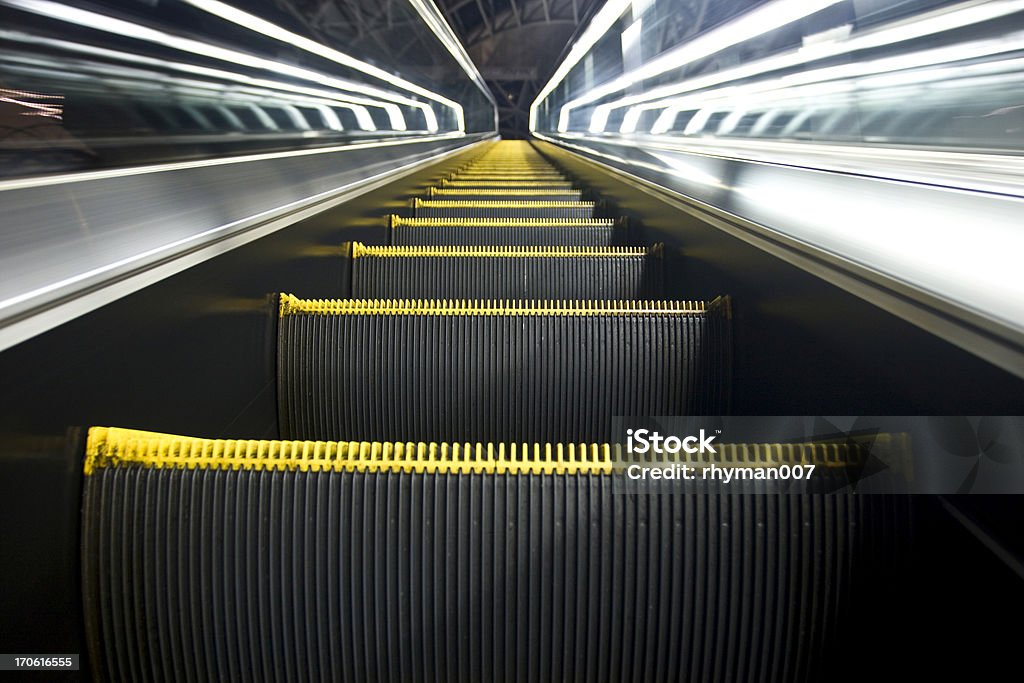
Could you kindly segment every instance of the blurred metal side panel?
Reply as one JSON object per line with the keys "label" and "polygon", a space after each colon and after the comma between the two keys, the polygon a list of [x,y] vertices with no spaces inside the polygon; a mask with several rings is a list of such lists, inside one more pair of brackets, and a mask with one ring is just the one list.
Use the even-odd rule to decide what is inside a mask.
{"label": "blurred metal side panel", "polygon": [[621,176],[628,182],[765,251],[830,282],[1018,376],[1024,377],[1024,278],[1020,274],[1020,255],[1024,253],[1024,231],[1020,231],[1020,217],[1024,215],[1024,197],[892,179],[865,163],[860,174],[618,144],[591,139],[559,139],[536,136]]}
{"label": "blurred metal side panel", "polygon": [[165,277],[394,180],[422,166],[487,139],[490,135],[447,134],[404,140],[353,144],[328,148],[264,154],[0,182],[0,351]]}

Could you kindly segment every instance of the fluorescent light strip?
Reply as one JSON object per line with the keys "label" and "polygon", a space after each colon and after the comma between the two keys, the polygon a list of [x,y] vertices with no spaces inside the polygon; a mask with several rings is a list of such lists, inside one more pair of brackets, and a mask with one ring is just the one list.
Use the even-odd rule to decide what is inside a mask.
{"label": "fluorescent light strip", "polygon": [[701,59],[809,16],[843,0],[776,0],[759,7],[718,28],[709,31],[667,52],[638,68],[623,74],[608,83],[590,90],[582,96],[562,105],[557,126],[558,133],[567,131],[569,115],[572,110],[637,83]]}
{"label": "fluorescent light strip", "polygon": [[[816,43],[785,54],[771,57],[691,80],[659,87],[647,92],[600,105],[595,108],[595,117],[598,110],[610,110],[631,105],[642,105],[637,113],[627,112],[623,125],[629,120],[634,126],[643,110],[662,107],[665,103],[654,103],[653,101],[730,81],[757,75],[847,53],[884,46],[937,34],[941,32],[995,19],[1024,10],[1024,0],[1005,0],[985,3],[970,2],[909,19],[839,42]],[[627,127],[619,131],[625,133],[634,132]],[[607,119],[608,113],[601,113]]]}
{"label": "fluorescent light strip", "polygon": [[632,0],[607,0],[604,6],[593,18],[582,35],[573,45],[565,60],[558,67],[555,72],[538,94],[531,105],[529,117],[529,128],[531,132],[536,131],[536,112],[539,105],[565,78],[571,70],[589,51],[631,5]]}
{"label": "fluorescent light strip", "polygon": [[[330,77],[324,74],[198,41],[169,34],[141,25],[85,10],[70,7],[48,0],[0,0],[0,4],[85,27],[145,41],[236,65],[264,69],[303,80],[334,87],[339,90],[360,92],[391,102],[401,104],[423,110],[429,124],[434,115],[429,105],[385,90],[350,81]],[[406,130],[405,123],[400,110],[392,109],[389,113],[393,129]]]}
{"label": "fluorescent light strip", "polygon": [[[301,97],[278,90],[268,90],[219,84],[210,82],[170,77],[160,73],[134,68],[116,67],[99,63],[75,64],[78,69],[84,69],[78,73],[98,78],[103,85],[120,87],[129,92],[141,89],[167,91],[179,95],[184,94],[211,100],[210,92],[215,92],[222,96],[226,91],[237,98],[227,102],[212,99],[211,103],[222,108],[269,102],[282,107],[289,101],[304,106],[315,107],[336,106],[350,110],[355,116],[359,129],[370,132],[377,131],[377,127],[365,106],[337,100],[333,97],[312,99],[308,97]],[[27,71],[35,78],[45,78],[52,69],[53,62],[12,58],[20,63],[34,63],[40,65]],[[269,128],[275,128],[276,124],[262,110],[252,112]],[[326,119],[332,129],[343,130],[335,114],[331,114]],[[391,108],[397,107],[389,103],[375,103],[376,107]],[[229,111],[220,113],[231,118],[235,116]],[[337,121],[338,127],[330,124]]]}
{"label": "fluorescent light strip", "polygon": [[491,91],[474,63],[434,2],[430,0],[408,0],[428,27],[495,108],[495,126],[497,129],[497,104]]}
{"label": "fluorescent light strip", "polygon": [[314,97],[314,102],[325,102],[351,110],[363,130],[375,131],[376,127],[365,106],[394,109],[395,105],[377,100],[266,79],[256,78],[234,72],[181,62],[169,61],[73,42],[37,36],[20,32],[0,30],[0,39],[55,48],[87,55],[155,67],[265,88],[292,96],[302,94]]}
{"label": "fluorescent light strip", "polygon": [[[716,103],[743,98],[742,106],[751,106],[772,98],[775,93],[821,85],[830,88],[847,89],[871,84],[883,85],[878,79],[894,78],[894,72],[931,67],[987,57],[1017,50],[1024,41],[1024,30],[996,38],[897,55],[872,61],[858,62],[796,73],[786,76],[742,86],[733,86],[711,91],[703,91],[681,98],[662,102],[660,106],[669,106],[650,133],[655,134],[664,133],[676,113],[688,106],[710,112]],[[929,80],[943,76],[951,77],[958,72],[966,74],[972,71],[991,69],[991,65],[983,64],[970,67],[956,67],[953,71],[934,75],[929,71],[923,75]],[[890,85],[911,85],[924,81],[920,73],[901,74],[901,81]],[[870,78],[869,82],[848,86],[826,82],[855,78]]]}
{"label": "fluorescent light strip", "polygon": [[[349,68],[356,70],[386,82],[393,86],[416,94],[451,108],[459,122],[459,130],[464,130],[463,114],[461,105],[436,93],[337,50],[289,31],[261,18],[216,0],[181,0],[187,4],[229,22]],[[436,118],[431,109],[431,114],[428,118],[428,130],[433,132],[438,129]]]}

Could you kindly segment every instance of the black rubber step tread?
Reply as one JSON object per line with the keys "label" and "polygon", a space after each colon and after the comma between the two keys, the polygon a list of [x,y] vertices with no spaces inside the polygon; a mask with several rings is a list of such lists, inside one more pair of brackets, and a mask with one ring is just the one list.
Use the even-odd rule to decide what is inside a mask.
{"label": "black rubber step tread", "polygon": [[342,250],[351,260],[351,297],[367,299],[407,299],[418,298],[441,299],[607,299],[614,300],[663,298],[662,245],[651,247],[440,247],[366,246],[359,243],[347,243]]}
{"label": "black rubber step tread", "polygon": [[102,428],[90,429],[83,502],[83,588],[90,659],[95,680],[456,681],[791,681],[822,680],[820,657],[835,640],[834,625],[871,581],[882,581],[905,534],[909,497],[838,495],[641,495],[616,493],[611,475],[587,473],[501,474],[479,468],[427,467],[466,459],[466,452],[418,445],[328,444],[204,440]]}
{"label": "black rubber step tread", "polygon": [[398,246],[566,246],[594,247],[629,244],[629,236],[625,222],[608,219],[572,219],[559,221],[536,219],[513,220],[503,219],[409,219],[391,216],[389,220],[389,243]]}
{"label": "black rubber step tread", "polygon": [[619,415],[724,415],[727,396],[730,335],[728,298],[710,302],[538,302],[305,300],[281,294],[278,345],[279,432],[284,438],[426,441],[604,441],[612,438],[612,417]]}
{"label": "black rubber step tread", "polygon": [[414,218],[522,218],[587,219],[595,217],[595,203],[590,201],[557,201],[455,200],[427,200],[416,198],[411,201]]}

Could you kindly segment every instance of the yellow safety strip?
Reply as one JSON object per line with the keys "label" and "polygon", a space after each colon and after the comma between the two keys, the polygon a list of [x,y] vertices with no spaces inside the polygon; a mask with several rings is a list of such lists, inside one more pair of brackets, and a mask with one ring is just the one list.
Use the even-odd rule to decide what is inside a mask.
{"label": "yellow safety strip", "polygon": [[233,440],[202,439],[107,427],[94,427],[89,430],[84,471],[89,476],[99,469],[135,466],[151,468],[190,469],[378,472],[536,474],[603,474],[612,472],[612,446],[592,444],[466,444]]}
{"label": "yellow safety strip", "polygon": [[[136,467],[148,469],[331,472],[380,472],[441,474],[556,475],[609,475],[617,468],[631,464],[667,464],[690,463],[730,467],[765,468],[786,465],[813,465],[826,468],[842,468],[860,464],[867,449],[849,443],[716,444],[716,456],[678,454],[650,460],[625,456],[620,444],[568,444],[376,442],[343,442],[206,439],[110,427],[91,427],[88,434],[83,474],[91,477],[97,470]],[[872,445],[898,453],[909,453],[908,437],[903,434],[879,434]]]}
{"label": "yellow safety strip", "polygon": [[566,183],[570,181],[566,178],[559,175],[553,175],[549,177],[534,175],[525,175],[521,176],[507,175],[475,175],[471,176],[452,176],[451,182],[477,182],[482,183],[502,181],[517,184],[524,182],[549,183]]}
{"label": "yellow safety strip", "polygon": [[470,195],[477,196],[484,195],[507,196],[556,196],[573,195],[578,196],[582,193],[579,189],[522,189],[458,188],[430,187],[429,192],[430,197],[441,196],[457,196]]}
{"label": "yellow safety strip", "polygon": [[498,166],[478,166],[461,169],[460,173],[490,173],[494,174],[513,173],[539,173],[543,174],[558,173],[556,169],[550,167],[510,166],[506,167]]}
{"label": "yellow safety strip", "polygon": [[538,168],[553,168],[552,164],[543,158],[535,156],[526,156],[510,155],[504,156],[493,155],[489,156],[483,156],[465,165],[465,167],[485,167],[489,166],[512,167],[520,166]]}
{"label": "yellow safety strip", "polygon": [[472,188],[477,186],[487,188],[501,188],[505,187],[514,188],[529,188],[536,187],[544,189],[561,189],[570,190],[574,189],[571,182],[519,181],[497,180],[493,181],[469,180],[459,180],[443,179],[440,181],[443,187],[460,187]]}
{"label": "yellow safety strip", "polygon": [[370,257],[428,257],[459,258],[463,257],[478,258],[572,258],[593,257],[612,258],[633,257],[660,254],[663,246],[658,244],[647,247],[569,247],[535,246],[531,247],[501,246],[374,246],[352,241],[350,245],[350,254],[352,258]]}
{"label": "yellow safety strip", "polygon": [[484,184],[502,182],[508,182],[511,186],[528,187],[530,183],[539,185],[550,184],[571,184],[570,180],[563,176],[547,176],[529,175],[517,176],[504,174],[496,176],[495,175],[463,176],[451,176],[448,182],[455,183],[475,183]]}
{"label": "yellow safety strip", "polygon": [[611,227],[615,225],[615,219],[599,218],[491,218],[486,217],[478,218],[439,217],[419,218],[406,218],[394,215],[389,215],[388,220],[391,228],[408,227]]}
{"label": "yellow safety strip", "polygon": [[702,315],[721,306],[722,296],[710,302],[678,300],[671,301],[659,300],[626,301],[612,300],[458,300],[404,299],[370,300],[354,299],[302,299],[283,292],[280,296],[280,317],[308,314],[317,315],[401,315],[433,316],[442,315],[469,316],[535,316],[550,315],[571,317],[651,314],[660,315]]}
{"label": "yellow safety strip", "polygon": [[563,174],[555,169],[540,170],[520,169],[515,170],[511,169],[500,170],[494,169],[464,169],[452,173],[452,177],[461,175],[468,176],[492,176],[496,177],[512,175],[534,175],[548,177],[559,177],[564,178]]}
{"label": "yellow safety strip", "polygon": [[472,200],[425,200],[416,197],[413,201],[414,207],[435,208],[592,208],[596,204],[591,201],[582,201],[568,200],[564,201],[526,200],[495,201],[487,200],[476,201]]}

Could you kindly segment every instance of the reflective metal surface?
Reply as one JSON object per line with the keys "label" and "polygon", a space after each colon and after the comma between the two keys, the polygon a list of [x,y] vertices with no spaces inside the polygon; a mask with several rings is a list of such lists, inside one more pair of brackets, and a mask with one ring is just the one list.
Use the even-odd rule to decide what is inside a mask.
{"label": "reflective metal surface", "polygon": [[485,137],[450,134],[385,143],[379,142],[337,147],[43,178],[0,182],[0,201],[8,228],[0,233],[0,348],[5,348],[183,268],[271,232],[362,191],[390,181],[402,173]]}
{"label": "reflective metal surface", "polygon": [[845,0],[776,0],[718,3],[713,13],[701,0],[608,1],[583,33],[532,107],[533,134],[650,182],[694,205],[705,205],[766,247],[797,254],[812,271],[1019,375],[1024,376],[1024,282],[1019,261],[1024,245],[1018,221],[1024,207],[1021,148],[1024,113],[1018,96],[1024,72],[1024,3],[1018,0],[873,2]]}
{"label": "reflective metal surface", "polygon": [[453,132],[495,131],[495,102],[480,75],[432,4],[416,0],[387,0],[353,8],[361,21],[351,25],[314,9],[264,0],[230,4],[216,0],[169,0],[162,2],[0,0],[0,177],[20,177],[58,172],[314,147]]}
{"label": "reflective metal surface", "polygon": [[897,182],[884,178],[662,150],[650,150],[620,143],[548,138],[553,142],[644,180],[695,206],[704,206],[724,219],[720,227],[739,231],[780,254],[799,255],[800,265],[902,316],[1016,374],[1024,376],[1024,278],[1020,277],[1019,255],[1024,252],[1024,234],[1017,227],[1024,208],[1023,197],[950,189],[921,183]]}

